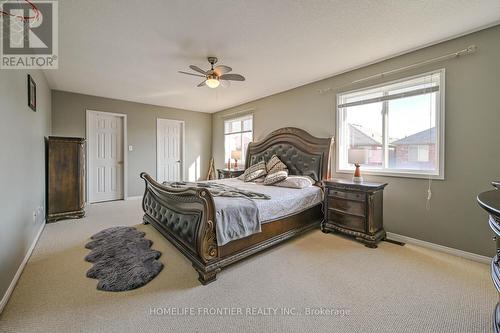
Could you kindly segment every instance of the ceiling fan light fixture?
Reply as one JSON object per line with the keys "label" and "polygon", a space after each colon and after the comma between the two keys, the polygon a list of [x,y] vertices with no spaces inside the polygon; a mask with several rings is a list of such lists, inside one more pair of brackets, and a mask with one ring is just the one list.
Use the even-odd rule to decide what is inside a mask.
{"label": "ceiling fan light fixture", "polygon": [[209,76],[205,82],[206,85],[210,88],[216,88],[220,85],[220,81],[215,77],[213,76]]}
{"label": "ceiling fan light fixture", "polygon": [[179,73],[192,76],[202,77],[205,79],[195,87],[202,87],[206,86],[212,89],[214,89],[222,85],[222,87],[227,87],[231,81],[245,81],[245,77],[239,74],[228,73],[232,71],[231,67],[223,65],[219,65],[214,68],[214,66],[218,60],[216,57],[208,57],[207,59],[211,66],[209,70],[204,70],[195,65],[189,65],[189,68],[196,73],[190,72],[179,71]]}

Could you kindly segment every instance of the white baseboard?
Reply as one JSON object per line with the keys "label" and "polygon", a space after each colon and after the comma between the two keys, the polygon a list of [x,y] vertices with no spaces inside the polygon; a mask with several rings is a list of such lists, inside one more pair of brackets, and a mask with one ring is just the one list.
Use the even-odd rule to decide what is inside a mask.
{"label": "white baseboard", "polygon": [[46,222],[44,221],[40,229],[37,233],[32,243],[25,256],[18,269],[7,290],[3,296],[0,302],[0,313],[2,313],[15,287],[28,261],[44,229]]}
{"label": "white baseboard", "polygon": [[136,200],[141,199],[143,198],[142,194],[141,196],[130,196],[126,198],[127,202],[129,200]]}
{"label": "white baseboard", "polygon": [[387,238],[393,240],[416,245],[438,251],[454,255],[460,257],[482,263],[490,264],[492,258],[476,254],[453,248],[448,247],[425,241],[401,235],[389,232],[387,232]]}

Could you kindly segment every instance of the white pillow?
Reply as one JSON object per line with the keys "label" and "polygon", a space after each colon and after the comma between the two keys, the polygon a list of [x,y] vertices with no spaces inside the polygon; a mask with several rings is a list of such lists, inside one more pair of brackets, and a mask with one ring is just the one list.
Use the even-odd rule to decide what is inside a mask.
{"label": "white pillow", "polygon": [[300,176],[293,175],[289,176],[284,180],[280,182],[274,184],[274,186],[293,188],[300,189],[309,187],[315,184],[315,182],[311,177],[307,176]]}

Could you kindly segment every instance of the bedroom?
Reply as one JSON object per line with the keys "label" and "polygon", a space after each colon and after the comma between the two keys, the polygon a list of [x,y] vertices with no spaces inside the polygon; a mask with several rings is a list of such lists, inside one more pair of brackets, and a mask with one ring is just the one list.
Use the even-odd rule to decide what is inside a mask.
{"label": "bedroom", "polygon": [[[500,75],[500,4],[496,1],[233,1],[148,1],[79,1],[41,2],[2,0],[2,66],[0,74],[2,216],[0,238],[0,332],[196,331],[263,331],[488,332],[499,327],[500,318],[493,315],[497,302],[495,247],[497,198],[492,182],[500,180],[497,129],[500,120],[498,87]],[[150,264],[148,274],[132,281],[126,277],[109,286],[86,274],[100,265],[85,260],[94,250],[85,247],[96,233],[115,226],[134,227],[121,230],[104,250],[114,252],[125,242],[137,247],[132,259]],[[117,168],[115,182],[101,184],[97,158],[100,154],[99,137],[118,135],[110,169]],[[279,175],[305,183],[303,190],[260,184],[270,171],[273,154],[280,160]],[[20,49],[31,54],[44,54],[40,42],[50,46],[52,63],[44,62],[41,68],[20,65]],[[218,189],[171,183],[204,181],[213,178],[229,178],[211,182],[241,188],[234,193],[223,186]],[[21,48],[12,36],[19,21],[28,23]],[[255,182],[236,179],[251,166],[261,171]],[[99,274],[127,267],[110,256]],[[47,154],[57,144],[81,147],[59,154]],[[77,205],[76,209],[52,213],[53,205]],[[352,181],[356,163],[360,166],[363,182]],[[38,37],[37,50],[30,50],[32,36]],[[35,25],[37,15],[43,15],[43,24]],[[312,192],[308,206],[303,193]],[[51,158],[61,159],[57,170]],[[105,291],[117,285],[124,291]],[[238,238],[224,242],[225,235]]]}

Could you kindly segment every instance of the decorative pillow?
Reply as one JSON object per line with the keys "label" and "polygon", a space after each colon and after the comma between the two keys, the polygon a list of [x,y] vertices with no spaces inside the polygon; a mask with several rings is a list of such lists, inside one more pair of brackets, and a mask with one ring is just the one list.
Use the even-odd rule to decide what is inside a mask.
{"label": "decorative pillow", "polygon": [[268,174],[265,178],[263,184],[266,185],[272,185],[280,182],[284,180],[288,177],[288,171],[286,170],[280,170],[282,171],[277,171],[271,174]]}
{"label": "decorative pillow", "polygon": [[273,155],[266,165],[267,173],[270,174],[280,171],[287,170],[287,166],[275,155]]}
{"label": "decorative pillow", "polygon": [[307,176],[301,176],[291,175],[293,176],[289,176],[284,180],[280,182],[275,184],[276,186],[300,189],[305,188],[312,186],[315,182],[311,177]]}
{"label": "decorative pillow", "polygon": [[244,175],[244,181],[247,182],[252,181],[256,179],[264,176],[267,174],[266,169],[266,162],[262,161],[251,166],[245,170]]}

